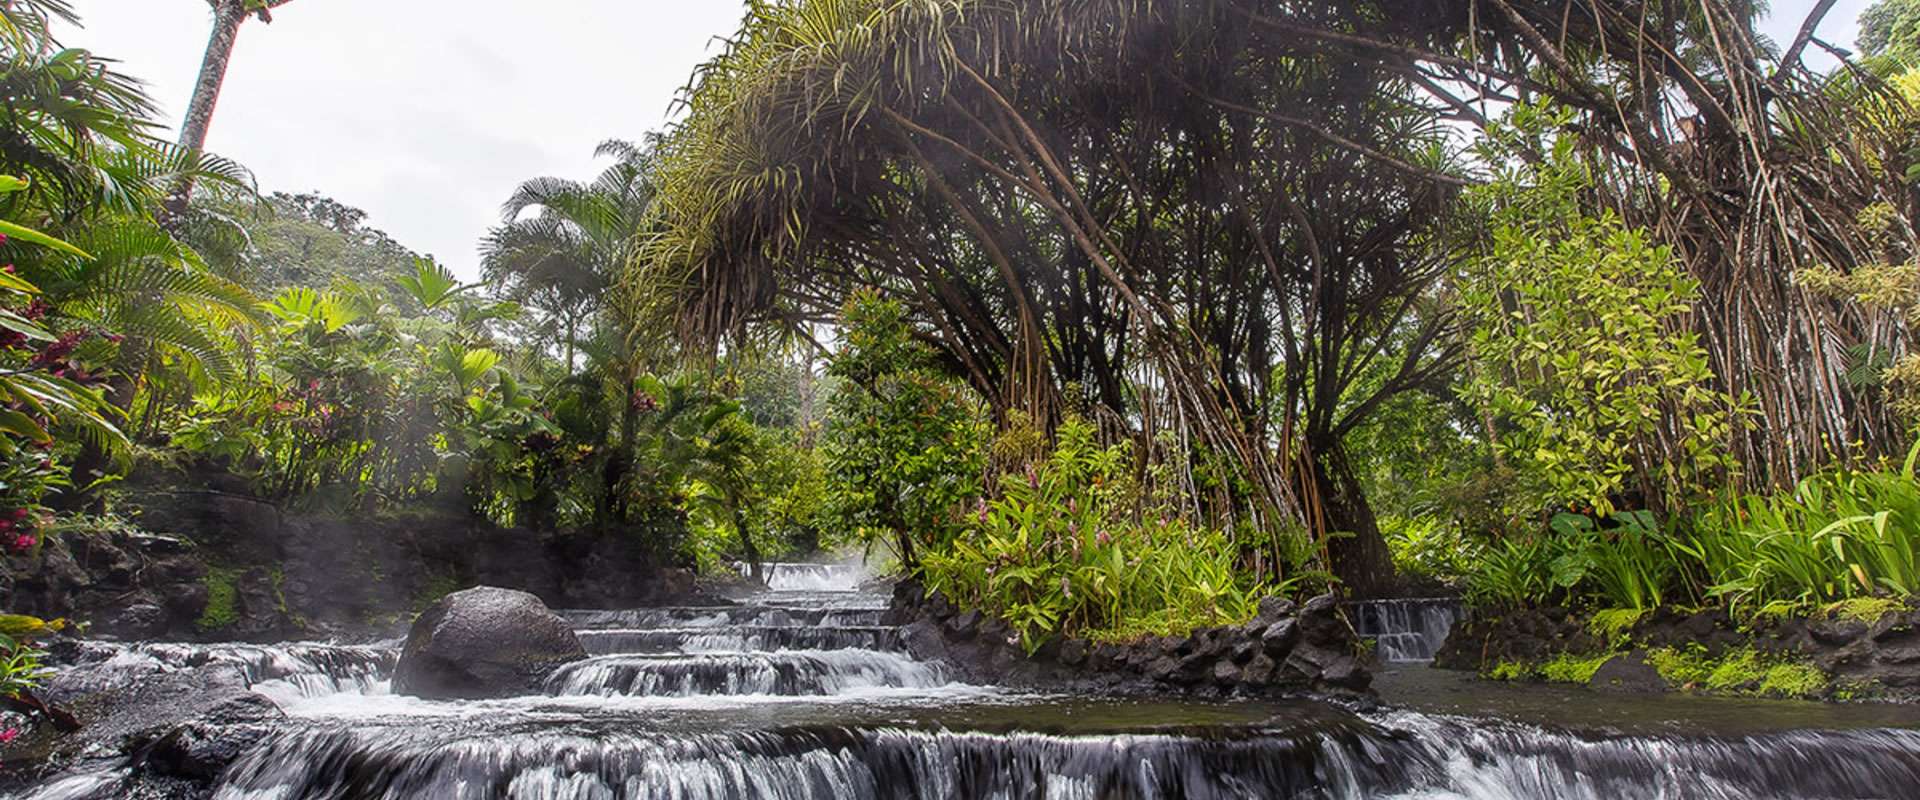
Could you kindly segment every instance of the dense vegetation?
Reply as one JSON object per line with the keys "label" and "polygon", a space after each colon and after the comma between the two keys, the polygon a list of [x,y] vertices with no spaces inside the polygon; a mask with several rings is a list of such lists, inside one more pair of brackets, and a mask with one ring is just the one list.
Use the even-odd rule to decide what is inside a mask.
{"label": "dense vegetation", "polygon": [[[151,103],[107,60],[54,42],[48,20],[73,18],[62,0],[0,3],[7,67],[0,137],[0,348],[0,522],[13,569],[27,569],[57,521],[113,515],[116,479],[164,466],[233,472],[274,503],[352,516],[423,505],[534,533],[634,537],[659,561],[714,572],[792,552],[859,550],[914,572],[954,599],[1005,615],[1032,647],[1061,632],[1114,640],[1241,620],[1269,593],[1383,594],[1443,582],[1488,605],[1568,604],[1633,616],[1673,603],[1779,615],[1907,602],[1920,588],[1920,491],[1910,450],[1920,407],[1914,220],[1920,209],[1920,86],[1912,2],[1888,0],[1868,13],[1863,61],[1820,75],[1802,63],[1813,29],[1785,44],[1758,38],[1749,3],[1595,3],[1578,16],[1555,4],[1493,0],[1478,18],[1438,1],[1423,14],[1380,3],[807,0],[752,4],[740,32],[685,92],[686,114],[665,134],[600,147],[607,169],[588,180],[533,178],[506,199],[474,285],[367,225],[365,213],[319,194],[262,194],[242,166],[156,138]],[[32,649],[10,640],[6,689],[35,675]],[[8,617],[3,633],[24,639],[48,622]],[[276,3],[234,3],[233,26]]]}

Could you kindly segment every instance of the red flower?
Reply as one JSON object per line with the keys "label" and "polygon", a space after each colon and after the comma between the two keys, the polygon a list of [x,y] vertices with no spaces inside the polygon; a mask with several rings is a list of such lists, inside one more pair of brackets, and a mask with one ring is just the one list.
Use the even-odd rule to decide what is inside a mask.
{"label": "red flower", "polygon": [[[20,734],[18,729],[9,728],[4,730],[0,730],[0,745],[8,744],[17,739]],[[0,235],[0,239],[4,239],[4,235]]]}
{"label": "red flower", "polygon": [[36,537],[31,534],[21,534],[13,540],[12,545],[13,549],[20,552],[24,552],[32,549],[37,543]]}

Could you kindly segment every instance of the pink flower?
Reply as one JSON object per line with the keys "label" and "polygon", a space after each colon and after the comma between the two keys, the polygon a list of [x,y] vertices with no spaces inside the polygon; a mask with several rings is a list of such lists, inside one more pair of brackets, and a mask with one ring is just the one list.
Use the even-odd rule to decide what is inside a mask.
{"label": "pink flower", "polygon": [[1099,545],[1105,546],[1111,544],[1112,538],[1106,530],[1103,529],[1097,532],[1096,541]]}
{"label": "pink flower", "polygon": [[17,551],[24,552],[32,549],[37,543],[36,537],[30,534],[21,534],[14,539],[11,546]]}
{"label": "pink flower", "polygon": [[4,730],[0,730],[0,745],[8,744],[17,739],[20,734],[18,729],[9,728]]}

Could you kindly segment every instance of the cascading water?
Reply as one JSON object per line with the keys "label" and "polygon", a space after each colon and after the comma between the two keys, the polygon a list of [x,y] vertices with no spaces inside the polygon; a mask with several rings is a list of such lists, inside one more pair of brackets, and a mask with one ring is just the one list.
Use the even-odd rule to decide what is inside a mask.
{"label": "cascading water", "polygon": [[[776,800],[1042,798],[1065,800],[1292,798],[1300,800],[1491,800],[1657,798],[1664,800],[1857,800],[1920,797],[1920,733],[1876,722],[1827,730],[1692,730],[1659,726],[1598,736],[1551,725],[1429,710],[1355,715],[1312,701],[1202,702],[1054,696],[954,684],[944,668],[906,655],[897,630],[882,625],[884,599],[852,591],[829,592],[799,577],[740,606],[564,612],[595,656],[556,671],[540,695],[481,702],[430,702],[384,692],[393,648],[143,646],[104,653],[93,664],[146,660],[160,670],[212,660],[235,664],[268,689],[296,674],[326,675],[338,692],[318,680],[291,682],[313,690],[272,694],[291,719],[229,765],[214,789],[215,800]],[[1445,615],[1408,603],[1360,620],[1382,638],[1382,655],[1413,660]],[[109,770],[60,778],[31,800],[93,800],[126,796],[128,772]],[[1569,704],[1555,720],[1585,721]]]}
{"label": "cascading water", "polygon": [[1460,601],[1451,598],[1397,599],[1365,601],[1351,605],[1356,633],[1374,641],[1378,660],[1387,663],[1426,663],[1432,661],[1463,612]]}
{"label": "cascading water", "polygon": [[[849,564],[791,563],[769,563],[763,565],[763,573],[769,589],[778,592],[852,592],[862,583],[872,576],[863,566]],[[749,565],[740,565],[742,575],[751,573]]]}

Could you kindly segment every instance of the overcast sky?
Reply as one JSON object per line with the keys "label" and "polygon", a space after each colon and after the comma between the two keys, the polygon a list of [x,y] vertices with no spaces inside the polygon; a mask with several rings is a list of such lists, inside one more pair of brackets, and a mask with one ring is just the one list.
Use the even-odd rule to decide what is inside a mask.
{"label": "overcast sky", "polygon": [[[636,138],[663,125],[675,93],[739,22],[745,4],[736,0],[440,0],[295,0],[277,11],[272,26],[251,22],[243,27],[209,139],[209,149],[250,166],[265,191],[317,191],[369,211],[371,224],[470,277],[477,275],[476,242],[498,216],[498,207],[518,182],[541,174],[585,178],[596,172],[592,149],[605,138]],[[184,114],[212,20],[205,0],[76,0],[87,27],[63,33],[64,43],[124,61],[124,70],[147,81],[166,121]],[[1856,18],[1869,0],[1839,0],[1821,33],[1830,43],[1851,46]],[[1768,32],[1783,43],[1790,38],[1814,0],[1775,0]]]}

